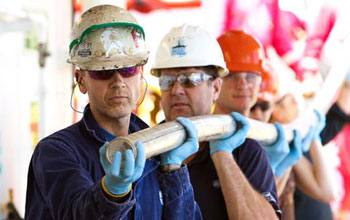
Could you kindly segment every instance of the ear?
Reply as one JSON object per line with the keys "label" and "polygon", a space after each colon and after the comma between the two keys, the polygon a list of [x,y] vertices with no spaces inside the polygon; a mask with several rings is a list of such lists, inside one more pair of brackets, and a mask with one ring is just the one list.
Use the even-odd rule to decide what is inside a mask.
{"label": "ear", "polygon": [[213,102],[215,102],[218,98],[220,94],[222,83],[222,79],[219,77],[217,78],[213,81],[213,87],[214,91],[212,92],[214,92],[213,97]]}
{"label": "ear", "polygon": [[84,79],[85,79],[85,74],[82,70],[76,69],[74,71],[75,78],[79,87],[79,91],[80,89],[81,93],[86,94],[87,92],[87,90]]}

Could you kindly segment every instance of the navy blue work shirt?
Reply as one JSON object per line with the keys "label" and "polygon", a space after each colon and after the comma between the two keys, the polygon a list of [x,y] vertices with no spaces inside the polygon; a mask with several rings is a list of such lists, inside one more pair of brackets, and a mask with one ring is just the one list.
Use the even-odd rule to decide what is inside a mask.
{"label": "navy blue work shirt", "polygon": [[[228,219],[226,207],[220,184],[214,164],[210,157],[209,146],[198,152],[195,157],[188,165],[191,181],[194,191],[196,200],[202,212],[203,219],[208,219],[217,220]],[[267,155],[258,142],[254,140],[247,138],[245,142],[239,147],[233,151],[233,155],[236,162],[247,179],[254,189],[261,193],[269,202],[275,210],[277,215],[281,218],[281,211],[278,204],[276,187],[274,179],[274,175],[270,167]]]}
{"label": "navy blue work shirt", "polygon": [[[101,180],[105,173],[99,159],[99,149],[107,139],[106,134],[95,120],[88,105],[85,109],[82,120],[41,140],[35,150],[32,157],[29,167],[26,201],[25,219],[77,219],[82,220],[95,219],[201,219],[201,214],[198,205],[194,200],[193,189],[190,183],[188,171],[186,166],[171,172],[158,172],[159,160],[153,158],[146,160],[145,168],[142,175],[138,181],[134,183],[126,201],[121,203],[112,202],[106,196],[101,187]],[[145,123],[134,115],[131,115],[129,131],[134,132],[148,127]]]}

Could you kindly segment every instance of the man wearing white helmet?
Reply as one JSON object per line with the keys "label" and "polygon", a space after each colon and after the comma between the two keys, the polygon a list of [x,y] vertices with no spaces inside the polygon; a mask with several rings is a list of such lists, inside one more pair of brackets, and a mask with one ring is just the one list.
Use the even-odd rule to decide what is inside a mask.
{"label": "man wearing white helmet", "polygon": [[[225,139],[207,142],[201,142],[199,151],[185,160],[189,169],[191,181],[195,194],[195,198],[199,205],[204,219],[277,219],[274,209],[280,215],[277,201],[276,188],[272,172],[266,155],[257,142],[249,139],[249,146],[247,146],[246,136],[249,129],[249,123],[242,115],[233,112],[231,115],[238,128],[233,135]],[[158,48],[155,61],[151,73],[159,78],[159,83],[162,94],[161,103],[167,121],[171,121],[180,116],[187,117],[211,114],[212,105],[217,99],[221,90],[222,78],[228,74],[222,52],[217,41],[202,29],[196,26],[184,25],[173,29],[163,38]]]}
{"label": "man wearing white helmet", "polygon": [[109,142],[117,136],[122,136],[148,127],[143,121],[130,113],[135,107],[140,94],[143,66],[147,62],[148,54],[145,45],[143,29],[129,12],[119,7],[108,5],[101,5],[92,8],[83,13],[73,28],[73,40],[70,46],[70,57],[69,62],[77,67],[75,74],[80,91],[89,96],[89,103],[85,108],[82,120],[41,140],[35,150],[29,168],[25,219],[168,219],[200,219],[201,215],[198,206],[194,200],[193,190],[189,180],[188,168],[182,165],[183,160],[198,149],[198,141],[196,131],[190,121],[183,118],[177,119],[189,132],[189,136],[183,145],[172,151],[160,155],[159,159],[153,158],[147,160],[142,142],[136,142],[137,154],[136,159],[130,149],[123,152],[116,152],[111,163],[106,160],[106,150]]}

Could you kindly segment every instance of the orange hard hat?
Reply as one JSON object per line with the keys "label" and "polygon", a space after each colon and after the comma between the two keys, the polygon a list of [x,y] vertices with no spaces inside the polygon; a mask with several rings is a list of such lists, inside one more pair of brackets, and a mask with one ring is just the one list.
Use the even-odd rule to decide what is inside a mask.
{"label": "orange hard hat", "polygon": [[262,74],[262,80],[260,85],[260,89],[258,99],[258,101],[274,101],[278,98],[279,78],[277,73],[273,67],[267,61],[266,66],[267,66],[266,70]]}
{"label": "orange hard hat", "polygon": [[231,73],[232,72],[247,71],[258,72],[262,74],[266,71],[265,62],[265,56],[263,47],[259,40],[253,36],[247,33],[242,30],[229,30],[223,34],[217,39],[221,47],[227,67]]}

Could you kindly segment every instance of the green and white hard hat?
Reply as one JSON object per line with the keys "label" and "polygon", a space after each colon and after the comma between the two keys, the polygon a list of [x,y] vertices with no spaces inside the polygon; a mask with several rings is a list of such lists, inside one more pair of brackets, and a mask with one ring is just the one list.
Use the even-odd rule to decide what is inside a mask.
{"label": "green and white hard hat", "polygon": [[70,57],[68,61],[83,70],[103,70],[116,69],[146,64],[148,59],[149,53],[146,48],[144,31],[135,18],[126,9],[111,5],[101,5],[90,8],[82,14],[74,26],[72,36],[73,40],[70,45],[69,51]]}

